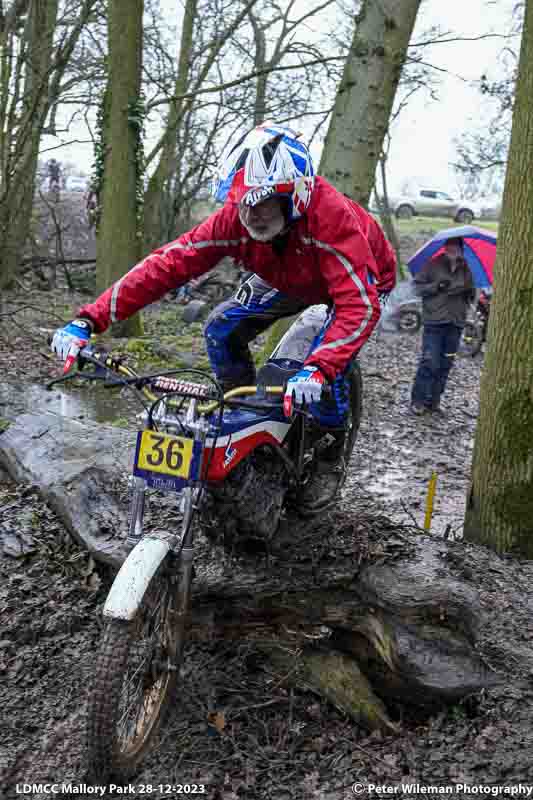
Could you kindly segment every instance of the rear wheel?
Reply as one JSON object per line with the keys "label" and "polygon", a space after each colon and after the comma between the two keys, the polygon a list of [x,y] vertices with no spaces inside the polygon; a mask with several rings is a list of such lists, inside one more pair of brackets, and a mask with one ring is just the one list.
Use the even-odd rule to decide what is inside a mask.
{"label": "rear wheel", "polygon": [[175,616],[176,595],[174,581],[167,559],[152,579],[144,596],[136,618],[130,622],[111,620],[105,628],[96,662],[94,683],[88,710],[88,747],[89,775],[97,784],[105,784],[110,777],[120,780],[130,779],[147,753],[174,695],[179,660],[182,648],[178,646]]}
{"label": "rear wheel", "polygon": [[413,207],[407,204],[401,204],[396,211],[396,218],[401,219],[409,220],[413,217],[414,213]]}
{"label": "rear wheel", "polygon": [[[360,425],[362,410],[362,396],[363,386],[360,365],[356,362],[351,365],[347,374],[349,388],[350,400],[347,411],[343,453],[344,468],[342,478],[337,487],[338,494],[346,479],[348,466],[354,447]],[[317,508],[309,505],[308,494],[306,490],[307,483],[316,473],[316,467],[318,456],[315,450],[312,459],[310,458],[301,483],[291,500],[291,507],[296,511],[298,515],[305,518],[314,516],[324,510],[324,507]],[[334,498],[327,502],[329,506]]]}
{"label": "rear wheel", "polygon": [[473,221],[474,217],[473,212],[469,209],[460,209],[457,214],[455,218],[457,222],[464,224],[469,224]]}
{"label": "rear wheel", "polygon": [[359,364],[356,361],[351,367],[348,375],[350,391],[350,402],[348,416],[344,455],[345,463],[347,466],[352,454],[360,425],[362,412],[362,397],[363,387],[362,376]]}
{"label": "rear wheel", "polygon": [[222,541],[225,547],[230,547],[237,542],[250,542],[254,540],[267,543],[272,540],[278,529],[287,487],[287,477],[285,468],[276,453],[267,446],[258,449],[239,464],[220,485],[212,485],[206,493],[200,512],[200,519],[204,533],[212,541]]}
{"label": "rear wheel", "polygon": [[403,332],[410,333],[414,333],[418,332],[422,323],[421,313],[415,309],[407,309],[399,313],[398,324],[399,329]]}
{"label": "rear wheel", "polygon": [[481,349],[483,341],[483,333],[481,325],[467,321],[463,329],[462,340],[460,350],[463,355],[469,356],[473,357],[479,353]]}

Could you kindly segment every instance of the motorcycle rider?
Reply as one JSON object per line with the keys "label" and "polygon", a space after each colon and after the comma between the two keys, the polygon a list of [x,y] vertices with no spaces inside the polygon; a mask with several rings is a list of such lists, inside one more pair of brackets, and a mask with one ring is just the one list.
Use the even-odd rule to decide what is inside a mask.
{"label": "motorcycle rider", "polygon": [[[77,319],[55,333],[51,348],[70,366],[93,332],[101,333],[112,323],[123,319],[212,268],[226,255],[253,272],[241,285],[234,297],[216,307],[206,321],[205,334],[210,363],[224,389],[255,383],[255,370],[248,343],[280,318],[290,316],[313,304],[327,304],[332,308],[325,331],[300,371],[288,381],[284,402],[285,413],[290,416],[295,405],[317,410],[325,382],[333,384],[334,396],[341,398],[345,370],[369,337],[380,316],[380,295],[385,299],[396,283],[396,258],[378,223],[362,208],[314,173],[310,152],[291,128],[266,122],[243,135],[223,156],[213,188],[215,198],[225,205],[193,229],[147,256],[93,302],[80,309]],[[331,501],[344,478],[343,436],[337,434],[321,453],[316,476],[308,484],[309,507],[318,509]]]}

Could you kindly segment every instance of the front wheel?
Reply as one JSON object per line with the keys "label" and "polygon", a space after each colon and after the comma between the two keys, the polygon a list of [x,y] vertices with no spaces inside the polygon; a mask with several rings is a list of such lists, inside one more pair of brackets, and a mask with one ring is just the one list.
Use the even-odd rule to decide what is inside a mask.
{"label": "front wheel", "polygon": [[96,662],[94,683],[88,709],[88,758],[90,779],[104,785],[110,777],[125,781],[132,776],[147,753],[174,695],[182,647],[175,624],[176,598],[174,578],[170,566],[170,559],[166,559],[152,579],[146,591],[135,619],[130,622],[113,619],[106,625]]}

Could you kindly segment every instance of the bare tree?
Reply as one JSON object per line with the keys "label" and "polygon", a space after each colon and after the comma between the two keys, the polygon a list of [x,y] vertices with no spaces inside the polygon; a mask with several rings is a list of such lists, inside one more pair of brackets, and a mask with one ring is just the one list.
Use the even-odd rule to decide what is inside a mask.
{"label": "bare tree", "polygon": [[84,0],[80,3],[73,0],[13,0],[2,18],[0,36],[0,286],[8,286],[16,272],[29,231],[40,140],[51,110],[56,103],[61,91],[61,82],[80,36],[98,0]]}
{"label": "bare tree", "polygon": [[518,70],[518,54],[514,47],[514,42],[521,34],[523,3],[518,3],[514,9],[510,32],[507,37],[509,41],[500,54],[498,61],[498,80],[491,79],[486,73],[482,75],[479,82],[479,90],[484,100],[494,108],[493,116],[488,123],[484,122],[480,128],[455,141],[458,156],[454,166],[458,183],[466,193],[476,194],[490,192],[492,186],[501,184],[505,173],[511,130],[515,88]]}
{"label": "bare tree", "polygon": [[533,93],[533,0],[527,0],[512,123],[512,131],[504,195],[503,210],[494,280],[495,294],[491,309],[487,353],[481,383],[480,412],[476,435],[471,486],[466,509],[465,532],[468,539],[488,545],[500,552],[512,551],[529,559],[533,554],[533,403],[532,386],[533,364],[533,274],[531,268],[531,253],[533,249],[533,194],[531,181],[526,178],[533,173],[533,112],[531,104]]}
{"label": "bare tree", "polygon": [[[158,160],[147,189],[145,201],[146,214],[145,249],[149,249],[171,236],[176,214],[185,222],[189,217],[192,203],[204,193],[217,153],[231,134],[241,126],[250,127],[254,120],[263,120],[270,115],[280,121],[293,120],[310,112],[326,118],[330,103],[321,89],[334,66],[342,61],[342,56],[325,56],[317,43],[307,43],[301,33],[308,19],[327,8],[333,0],[322,0],[302,14],[294,13],[294,0],[282,3],[267,3],[262,0],[251,0],[238,6],[226,7],[224,0],[188,0],[185,11],[178,71],[173,95],[167,98],[169,111],[163,136],[146,158],[149,166]],[[159,107],[162,101],[159,97],[148,104],[149,111]]]}
{"label": "bare tree", "polygon": [[363,0],[356,22],[353,39],[345,64],[343,77],[339,86],[320,164],[320,172],[340,190],[364,206],[368,205],[377,165],[381,152],[410,39],[421,0],[383,0],[379,3]]}

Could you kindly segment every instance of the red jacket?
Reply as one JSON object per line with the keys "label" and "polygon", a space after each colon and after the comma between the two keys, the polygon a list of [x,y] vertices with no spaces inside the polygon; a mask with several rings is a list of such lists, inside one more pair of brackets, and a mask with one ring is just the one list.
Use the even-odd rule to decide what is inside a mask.
{"label": "red jacket", "polygon": [[93,321],[96,332],[102,332],[113,322],[124,319],[163,296],[168,291],[178,287],[210,270],[225,256],[230,256],[283,293],[309,304],[333,303],[336,315],[321,344],[307,360],[316,365],[332,380],[359,350],[369,337],[380,316],[378,293],[391,291],[396,282],[396,261],[394,253],[377,222],[362,208],[339,192],[323,178],[317,176],[311,203],[306,213],[290,229],[287,246],[281,254],[276,254],[270,244],[253,241],[239,220],[238,207],[228,204],[187,233],[149,255],[109,288],[92,304],[84,306],[78,314]]}

